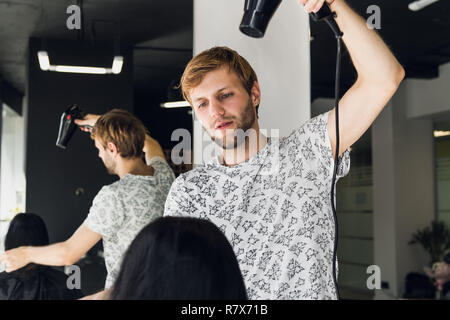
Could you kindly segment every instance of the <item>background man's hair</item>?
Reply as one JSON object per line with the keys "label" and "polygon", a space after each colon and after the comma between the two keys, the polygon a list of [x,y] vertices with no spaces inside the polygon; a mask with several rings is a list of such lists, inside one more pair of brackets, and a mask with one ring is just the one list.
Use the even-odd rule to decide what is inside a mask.
{"label": "background man's hair", "polygon": [[[181,85],[183,97],[192,104],[190,99],[189,92],[201,83],[207,73],[218,69],[224,66],[228,66],[229,70],[235,72],[248,94],[251,95],[251,90],[257,77],[255,72],[246,59],[230,48],[223,46],[221,47],[213,47],[198,54],[188,63],[181,78],[180,86]],[[256,108],[257,115],[258,113],[259,104]]]}
{"label": "background man's hair", "polygon": [[112,142],[118,149],[118,151],[123,158],[137,158],[142,156],[145,139],[146,129],[142,122],[136,117],[128,111],[120,109],[113,109],[100,117],[95,124],[91,134],[91,139],[98,139],[105,149],[109,141]]}

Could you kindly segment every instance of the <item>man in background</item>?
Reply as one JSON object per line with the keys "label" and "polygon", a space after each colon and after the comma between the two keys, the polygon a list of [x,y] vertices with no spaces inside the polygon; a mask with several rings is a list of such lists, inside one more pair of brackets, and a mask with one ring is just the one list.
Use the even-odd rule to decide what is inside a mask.
{"label": "man in background", "polygon": [[[74,264],[101,239],[103,239],[104,255],[107,272],[105,290],[112,286],[120,268],[122,257],[132,240],[143,227],[155,219],[163,215],[164,204],[169,190],[174,178],[173,172],[165,160],[163,152],[158,142],[146,134],[146,129],[140,120],[125,110],[115,109],[101,116],[89,114],[82,120],[75,120],[78,126],[92,126],[91,138],[95,141],[95,145],[98,150],[98,154],[110,174],[119,176],[120,180],[103,187],[94,199],[88,215],[83,223],[68,240],[43,247],[23,246],[6,252],[0,256],[0,261],[6,265],[6,272],[12,272],[30,263],[34,263],[42,265],[65,266]],[[142,160],[145,152],[145,162]]]}

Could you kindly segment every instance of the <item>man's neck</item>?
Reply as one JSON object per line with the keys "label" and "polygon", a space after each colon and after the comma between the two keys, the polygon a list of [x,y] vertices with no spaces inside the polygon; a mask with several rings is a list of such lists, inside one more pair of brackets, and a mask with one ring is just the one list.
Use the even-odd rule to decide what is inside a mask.
{"label": "man's neck", "polygon": [[118,162],[116,168],[116,174],[122,179],[125,175],[129,174],[138,175],[149,176],[153,175],[154,171],[152,167],[151,166],[147,166],[142,159],[138,158],[127,159],[121,158]]}
{"label": "man's neck", "polygon": [[259,130],[255,130],[253,133],[248,136],[245,141],[233,149],[224,150],[224,151],[220,157],[220,162],[226,166],[233,166],[243,162],[247,161],[258,153],[266,145],[268,140]]}

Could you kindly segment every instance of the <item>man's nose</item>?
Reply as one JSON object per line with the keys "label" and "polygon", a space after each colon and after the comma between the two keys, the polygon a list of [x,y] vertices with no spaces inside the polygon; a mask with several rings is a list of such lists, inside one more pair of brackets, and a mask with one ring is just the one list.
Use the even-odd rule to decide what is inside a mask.
{"label": "man's nose", "polygon": [[216,100],[214,100],[210,102],[210,109],[209,107],[210,116],[214,118],[219,118],[224,116],[225,110],[220,102]]}

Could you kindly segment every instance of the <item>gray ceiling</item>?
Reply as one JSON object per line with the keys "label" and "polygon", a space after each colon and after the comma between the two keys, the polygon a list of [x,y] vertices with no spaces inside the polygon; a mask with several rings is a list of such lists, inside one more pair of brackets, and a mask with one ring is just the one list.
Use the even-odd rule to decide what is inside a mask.
{"label": "gray ceiling", "polygon": [[[185,65],[192,55],[193,19],[193,0],[84,0],[84,33],[83,38],[87,41],[112,41],[116,30],[112,22],[120,22],[121,44],[134,46],[134,84],[137,91],[145,92],[158,91],[181,73]],[[407,7],[412,0],[348,0],[358,13],[365,17],[370,16],[365,12],[369,5],[378,5],[381,9],[381,28],[379,32],[405,67],[408,77],[432,78],[438,76],[438,66],[450,61],[450,0],[441,0],[418,12],[411,12]],[[67,17],[66,8],[72,4],[76,4],[77,0],[0,0],[0,75],[15,88],[24,94],[25,86],[25,67],[27,44],[30,36],[48,39],[75,39],[82,36],[77,32],[68,30],[65,25]],[[312,76],[312,97],[333,97],[335,57],[335,42],[325,23],[311,23],[311,30],[314,40],[311,44]],[[351,84],[355,76],[348,54],[343,63],[343,91]]]}
{"label": "gray ceiling", "polygon": [[0,76],[23,94],[25,90],[25,71],[26,53],[29,37],[36,37],[50,40],[69,39],[77,40],[79,36],[90,42],[112,42],[117,31],[116,25],[120,25],[120,37],[121,45],[130,45],[138,48],[134,51],[134,63],[135,85],[137,89],[145,87],[152,88],[162,82],[169,82],[172,77],[180,72],[186,63],[192,56],[192,16],[193,4],[191,0],[82,0],[83,16],[83,36],[78,31],[66,29],[66,21],[69,16],[66,12],[67,6],[79,3],[73,0],[0,0]]}

